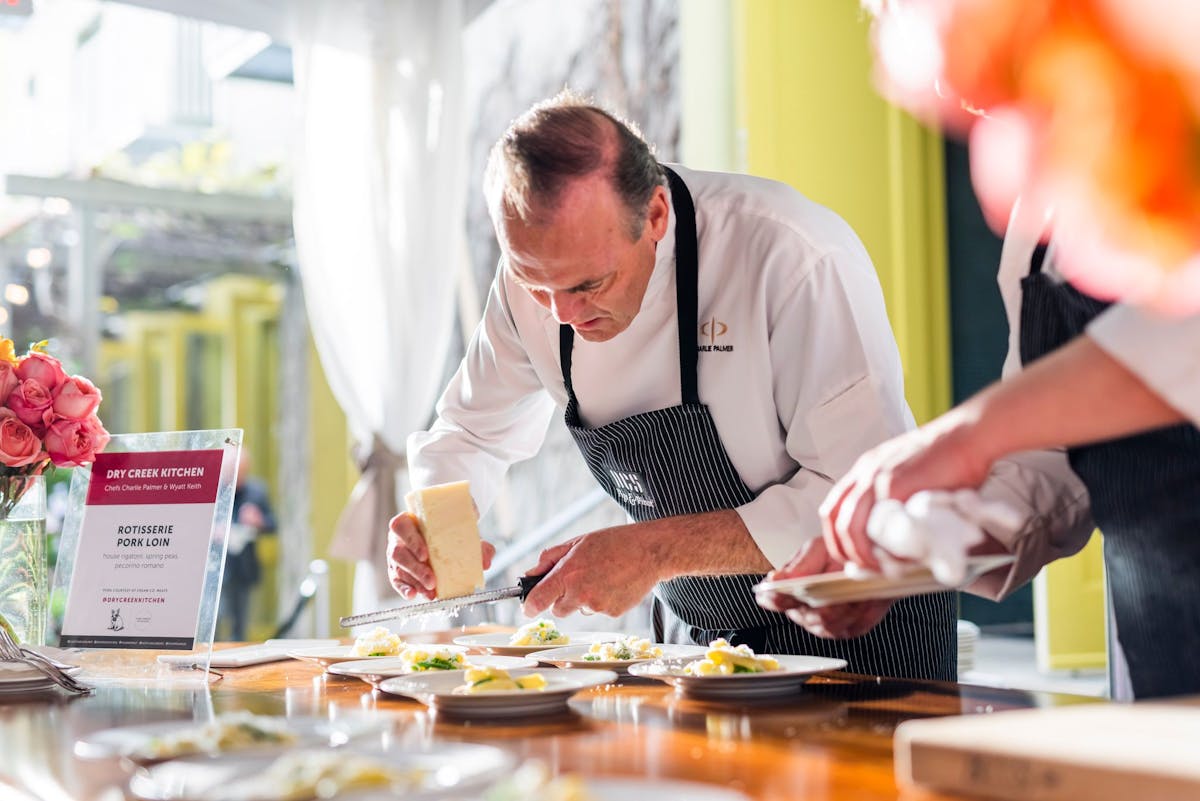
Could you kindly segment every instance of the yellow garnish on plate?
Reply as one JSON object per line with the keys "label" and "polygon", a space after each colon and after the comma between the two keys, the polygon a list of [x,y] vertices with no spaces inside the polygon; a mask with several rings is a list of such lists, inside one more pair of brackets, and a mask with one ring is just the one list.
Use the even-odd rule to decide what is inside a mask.
{"label": "yellow garnish on plate", "polygon": [[399,656],[406,646],[404,640],[383,626],[378,626],[369,632],[357,638],[353,647],[350,652],[350,656],[361,657],[388,656]]}
{"label": "yellow garnish on plate", "polygon": [[420,672],[442,670],[461,670],[467,667],[460,652],[434,646],[422,646],[410,645],[401,652],[400,658],[409,672]]}
{"label": "yellow garnish on plate", "polygon": [[300,801],[313,798],[330,798],[345,792],[370,788],[386,788],[393,793],[402,793],[420,788],[428,778],[427,771],[412,768],[400,769],[380,760],[359,754],[308,750],[289,753],[276,759],[263,771],[252,776],[215,787],[203,794],[202,801]]}
{"label": "yellow garnish on plate", "polygon": [[590,792],[583,777],[575,774],[567,774],[555,777],[544,763],[537,760],[530,760],[522,765],[512,774],[499,781],[484,794],[484,801],[596,801],[596,797]]}
{"label": "yellow garnish on plate", "polygon": [[472,667],[464,672],[464,684],[454,690],[458,694],[476,694],[492,692],[523,690],[543,690],[547,685],[546,679],[539,673],[529,674],[513,678],[506,670],[494,667]]}
{"label": "yellow garnish on plate", "polygon": [[770,656],[757,656],[751,648],[744,644],[733,646],[722,638],[711,642],[704,658],[687,664],[683,669],[686,674],[697,676],[707,676],[761,673],[780,669],[779,661]]}
{"label": "yellow garnish on plate", "polygon": [[199,753],[221,753],[259,747],[294,744],[298,738],[286,728],[287,723],[283,719],[267,716],[258,716],[248,712],[234,712],[221,715],[206,723],[188,727],[152,738],[130,750],[126,755],[134,759],[147,760],[157,760]]}
{"label": "yellow garnish on plate", "polygon": [[612,642],[593,643],[586,654],[582,657],[584,661],[596,662],[625,661],[640,659],[651,659],[663,657],[663,650],[648,639],[631,635]]}
{"label": "yellow garnish on plate", "polygon": [[545,619],[538,619],[521,627],[512,635],[509,644],[514,646],[567,645],[570,641],[569,636],[559,631],[553,622]]}

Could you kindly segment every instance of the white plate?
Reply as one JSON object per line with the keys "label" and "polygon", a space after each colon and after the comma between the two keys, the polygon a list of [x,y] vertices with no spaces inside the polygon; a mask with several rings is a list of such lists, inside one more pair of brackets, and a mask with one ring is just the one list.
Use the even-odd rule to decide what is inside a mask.
{"label": "white plate", "polygon": [[[43,689],[57,685],[38,669],[22,662],[5,661],[0,663],[0,694],[12,694]],[[64,672],[72,674],[78,672],[78,667],[57,663]]]}
{"label": "white plate", "polygon": [[[461,636],[454,638],[455,644],[484,650],[491,654],[514,656],[526,656],[534,652],[547,649],[546,644],[526,645],[511,645],[512,633],[488,633]],[[606,642],[619,640],[628,635],[615,632],[564,632],[570,639],[569,645],[589,645],[596,642]]]}
{"label": "white plate", "polygon": [[735,791],[711,785],[692,782],[650,780],[631,778],[587,778],[585,782],[590,798],[600,801],[667,801],[749,801],[746,795]]}
{"label": "white plate", "polygon": [[[367,789],[338,793],[337,799],[361,801],[444,798],[449,794],[469,793],[491,782],[512,768],[513,758],[499,749],[491,746],[468,744],[439,744],[436,749],[425,752],[407,749],[391,751],[354,750],[353,753],[379,760],[398,770],[416,769],[427,772],[427,783],[418,790],[411,790],[399,795],[388,788]],[[148,801],[198,801],[214,790],[252,777],[265,771],[278,756],[259,753],[175,759],[140,771],[130,780],[129,790],[134,797]],[[244,801],[253,801],[254,795]]]}
{"label": "white plate", "polygon": [[[288,659],[291,652],[309,648],[337,646],[339,641],[331,639],[306,640],[296,639],[274,639],[260,644],[235,647],[212,652],[210,666],[214,668],[233,668],[260,664]],[[163,654],[158,656],[157,661],[165,664],[188,665],[203,663],[204,653]]]}
{"label": "white plate", "polygon": [[563,668],[592,668],[613,670],[619,674],[625,673],[630,665],[654,660],[660,658],[664,659],[678,657],[702,658],[707,651],[707,647],[692,645],[654,644],[663,651],[662,657],[643,657],[627,660],[599,660],[591,661],[584,658],[591,645],[570,645],[530,653],[529,658],[547,664]]}
{"label": "white plate", "polygon": [[[417,675],[409,669],[409,664],[399,657],[378,657],[334,664],[328,668],[328,673],[357,678],[374,685],[388,678],[399,676]],[[531,658],[488,655],[471,655],[464,657],[468,664],[478,667],[494,667],[506,670],[537,667],[537,661]],[[437,646],[441,648],[448,648],[461,652],[467,650],[462,646]],[[431,672],[460,674],[464,671],[439,670]],[[421,675],[427,671],[418,671]]]}
{"label": "white plate", "polygon": [[[74,748],[75,756],[84,759],[103,759],[125,757],[137,762],[151,762],[157,759],[131,756],[148,745],[153,739],[175,734],[185,729],[202,726],[205,721],[185,720],[172,720],[108,729],[94,732],[76,741]],[[382,731],[388,725],[385,721],[354,717],[340,719],[336,721],[314,717],[284,718],[287,730],[296,737],[296,743],[281,746],[272,744],[245,750],[258,752],[308,746],[337,745],[359,736]]]}
{"label": "white plate", "polygon": [[7,695],[18,694],[55,687],[57,685],[51,680],[40,673],[35,677],[0,681],[0,695]]}
{"label": "white plate", "polygon": [[[872,576],[851,578],[841,571],[760,583],[753,588],[757,594],[777,592],[789,595],[813,607],[870,600],[891,599],[954,589],[940,584],[926,566],[914,566],[901,577],[893,579],[882,576]],[[958,586],[965,586],[990,571],[1011,563],[1015,557],[1005,554],[968,558],[965,580]]]}
{"label": "white plate", "polygon": [[0,685],[21,684],[33,681],[41,682],[49,680],[41,671],[23,662],[3,661],[0,664]]}
{"label": "white plate", "polygon": [[332,665],[343,662],[361,660],[396,658],[392,656],[370,656],[352,655],[353,645],[339,645],[323,647],[292,650],[286,654],[289,658],[316,663],[327,669]]}
{"label": "white plate", "polygon": [[723,675],[692,676],[683,672],[684,667],[694,659],[688,658],[667,659],[638,663],[629,668],[630,675],[658,679],[674,686],[678,692],[696,698],[729,699],[746,699],[792,693],[799,689],[812,674],[843,669],[847,664],[846,660],[812,656],[772,655],[780,664],[781,670]]}
{"label": "white plate", "polygon": [[617,674],[608,670],[585,670],[559,669],[538,671],[530,669],[511,670],[513,678],[541,672],[548,684],[542,690],[518,690],[471,694],[456,694],[454,690],[463,685],[463,674],[456,672],[440,672],[435,675],[428,673],[388,679],[380,683],[379,690],[413,698],[440,712],[461,717],[494,718],[547,714],[564,710],[568,700],[577,691],[617,681]]}

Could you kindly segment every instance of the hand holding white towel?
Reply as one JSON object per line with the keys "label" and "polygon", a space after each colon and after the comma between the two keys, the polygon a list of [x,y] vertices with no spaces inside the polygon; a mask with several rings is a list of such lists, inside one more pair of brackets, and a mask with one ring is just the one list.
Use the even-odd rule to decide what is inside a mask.
{"label": "hand holding white towel", "polygon": [[[875,552],[885,575],[895,578],[914,563],[928,567],[938,582],[951,587],[960,585],[966,577],[966,564],[970,548],[983,541],[985,531],[1014,533],[1023,525],[1020,514],[1004,503],[983,500],[975,490],[961,489],[953,491],[920,491],[904,502],[891,499],[876,502],[867,523],[868,536],[878,545]],[[861,568],[849,563],[846,568],[848,574],[869,575]]]}

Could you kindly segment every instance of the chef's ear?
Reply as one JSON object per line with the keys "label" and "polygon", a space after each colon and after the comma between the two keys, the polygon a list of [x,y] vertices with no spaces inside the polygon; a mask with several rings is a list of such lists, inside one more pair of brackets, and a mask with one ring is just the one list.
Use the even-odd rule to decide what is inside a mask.
{"label": "chef's ear", "polygon": [[666,188],[660,185],[655,187],[647,208],[646,223],[653,241],[658,242],[666,235],[668,225],[670,204]]}

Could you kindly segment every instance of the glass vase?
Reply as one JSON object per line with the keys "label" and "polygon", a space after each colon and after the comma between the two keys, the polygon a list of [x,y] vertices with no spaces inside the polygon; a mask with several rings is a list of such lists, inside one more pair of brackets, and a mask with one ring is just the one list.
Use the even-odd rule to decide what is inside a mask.
{"label": "glass vase", "polygon": [[49,599],[46,529],[46,493],[44,476],[0,476],[0,616],[7,622],[19,643],[45,645]]}

